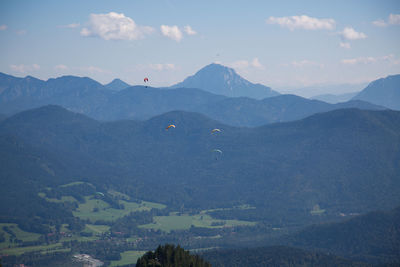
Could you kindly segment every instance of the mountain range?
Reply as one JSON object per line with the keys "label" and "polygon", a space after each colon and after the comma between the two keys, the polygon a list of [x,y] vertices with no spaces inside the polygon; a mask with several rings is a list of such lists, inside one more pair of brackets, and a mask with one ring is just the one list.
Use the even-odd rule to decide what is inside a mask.
{"label": "mountain range", "polygon": [[[257,248],[228,250],[205,253],[214,266],[248,266],[308,264],[319,265],[363,266],[358,261],[379,264],[399,262],[400,146],[400,112],[397,107],[399,74],[373,82],[350,101],[333,104],[292,95],[281,95],[264,86],[253,84],[237,75],[232,69],[212,63],[171,89],[129,85],[117,78],[106,86],[86,77],[65,76],[45,81],[29,76],[20,78],[0,73],[0,224],[0,253],[8,246],[35,246],[66,241],[65,232],[74,235],[73,242],[62,242],[63,249],[68,251],[45,256],[64,261],[78,250],[102,255],[100,259],[120,259],[120,253],[133,248],[146,250],[163,242],[183,243],[191,248],[261,246]],[[107,211],[122,215],[126,206],[144,205],[143,200],[163,204],[161,208],[134,211],[110,221],[95,219],[91,222],[76,215],[84,205],[88,204],[87,215],[92,216]],[[157,225],[160,218],[194,219],[197,215],[201,221],[211,220],[209,227],[192,224],[188,230],[169,231],[141,228],[147,225]],[[36,252],[6,259],[12,266],[18,262],[32,263],[42,257]],[[110,229],[101,235],[93,236],[93,242],[75,242],[93,234],[89,229]],[[38,240],[17,240],[23,231],[42,234]],[[104,206],[104,210],[89,206],[96,202]],[[225,222],[242,222],[237,226],[228,226]],[[137,244],[138,236],[144,238]]]}
{"label": "mountain range", "polygon": [[385,78],[382,78],[372,82],[363,90],[358,94],[351,99],[356,100],[361,100],[376,104],[377,105],[385,106],[385,107],[396,110],[400,110],[400,75],[392,75]]}
{"label": "mountain range", "polygon": [[[306,98],[317,99],[318,96],[322,95],[331,94],[337,96],[344,96],[350,92],[356,92],[358,93],[364,89],[369,83],[363,83],[349,84],[344,83],[336,84],[327,84],[313,85],[304,87],[294,88],[290,88],[288,87],[279,89],[279,93],[280,92],[287,94],[295,94]],[[347,99],[340,102],[351,100],[350,98]]]}
{"label": "mountain range", "polygon": [[[293,122],[253,128],[237,128],[224,125],[199,114],[178,111],[166,113],[143,122],[133,121],[99,122],[56,106],[48,106],[19,113],[0,122],[0,134],[2,138],[2,153],[9,163],[0,165],[1,176],[9,178],[2,181],[1,192],[2,203],[8,203],[17,197],[10,188],[23,188],[34,191],[52,184],[60,184],[74,180],[90,182],[99,186],[110,185],[137,198],[164,203],[172,207],[190,207],[196,209],[251,204],[255,209],[247,210],[216,212],[214,216],[232,216],[237,219],[265,220],[271,223],[286,222],[301,224],[318,219],[340,218],[339,213],[363,213],[371,210],[392,208],[400,202],[399,181],[400,113],[393,111],[364,111],[356,109],[343,109],[314,115],[305,119]],[[324,210],[322,217],[314,217],[312,211],[316,204]],[[18,209],[2,210],[3,216],[17,216]],[[32,192],[32,199],[21,198],[17,201],[29,201],[32,206],[35,202]],[[218,135],[211,135],[210,131],[215,128],[222,129]],[[216,158],[213,149],[219,149],[224,153]],[[165,126],[175,124],[177,128],[166,131]]]}
{"label": "mountain range", "polygon": [[[352,101],[336,104],[330,104],[320,101],[307,99],[292,95],[280,95],[259,100],[245,97],[230,97],[214,94],[201,89],[182,88],[170,89],[162,89],[140,86],[135,86],[121,89],[128,85],[117,79],[105,87],[92,79],[70,76],[65,76],[44,81],[32,77],[18,78],[4,74],[0,74],[0,113],[8,114],[48,104],[60,105],[72,111],[82,113],[98,120],[117,120],[126,119],[145,120],[169,111],[180,110],[198,112],[229,125],[253,127],[271,123],[297,120],[319,112],[323,112],[343,108],[356,108],[374,110],[384,109],[383,107],[361,101]],[[216,77],[223,77],[223,73],[215,72]],[[115,89],[110,89],[111,84],[115,85]],[[218,68],[224,68],[218,64]]]}

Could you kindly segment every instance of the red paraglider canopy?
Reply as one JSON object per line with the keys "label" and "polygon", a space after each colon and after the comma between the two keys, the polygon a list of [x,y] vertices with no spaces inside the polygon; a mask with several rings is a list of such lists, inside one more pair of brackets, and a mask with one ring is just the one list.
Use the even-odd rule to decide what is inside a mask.
{"label": "red paraglider canopy", "polygon": [[148,82],[148,78],[146,76],[144,79],[144,82]]}

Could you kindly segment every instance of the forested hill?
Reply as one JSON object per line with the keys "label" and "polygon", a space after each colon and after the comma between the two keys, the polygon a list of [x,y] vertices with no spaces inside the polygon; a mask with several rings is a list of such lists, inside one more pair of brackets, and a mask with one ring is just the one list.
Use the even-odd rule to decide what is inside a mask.
{"label": "forested hill", "polygon": [[[110,186],[135,198],[163,203],[173,208],[204,209],[250,204],[256,208],[245,210],[215,210],[212,215],[218,218],[231,218],[280,224],[290,223],[300,225],[317,220],[338,219],[340,213],[362,213],[373,210],[392,208],[400,203],[400,165],[400,112],[390,111],[365,111],[354,109],[340,110],[319,114],[296,122],[276,124],[254,128],[237,128],[227,126],[196,113],[180,112],[170,112],[144,122],[126,121],[102,123],[56,106],[48,106],[13,115],[0,123],[0,135],[4,137],[1,152],[11,163],[1,165],[0,172],[9,179],[2,180],[2,197],[9,203],[17,199],[22,203],[36,202],[25,195],[16,196],[9,187],[36,184],[28,190],[38,190],[47,186],[48,181],[60,185],[71,180],[91,182],[100,188]],[[15,217],[24,218],[24,213],[15,214],[17,210],[10,211]],[[171,123],[177,126],[167,131],[165,127]],[[222,131],[212,135],[213,128],[217,128]],[[12,216],[6,211],[1,216]],[[215,149],[223,151],[216,154]]]}
{"label": "forested hill", "polygon": [[156,250],[148,252],[137,260],[136,267],[151,267],[155,266],[170,267],[211,267],[211,264],[210,264],[197,255],[194,255],[180,247],[179,245],[175,247],[174,245],[167,244],[163,246],[158,246]]}
{"label": "forested hill", "polygon": [[367,263],[348,260],[334,255],[307,251],[301,249],[281,246],[273,246],[271,247],[250,248],[226,250],[217,250],[206,252],[201,254],[202,257],[210,262],[213,267],[238,267],[249,266],[254,267],[277,266],[283,267],[296,266],[320,266],[333,267],[340,266],[344,267],[359,266],[372,266]]}
{"label": "forested hill", "polygon": [[400,207],[387,212],[379,211],[373,212],[353,218],[341,223],[333,223],[311,226],[303,230],[296,234],[289,236],[284,244],[310,249],[315,249],[340,255],[349,258],[377,263],[383,263],[392,261],[396,262],[400,262]]}

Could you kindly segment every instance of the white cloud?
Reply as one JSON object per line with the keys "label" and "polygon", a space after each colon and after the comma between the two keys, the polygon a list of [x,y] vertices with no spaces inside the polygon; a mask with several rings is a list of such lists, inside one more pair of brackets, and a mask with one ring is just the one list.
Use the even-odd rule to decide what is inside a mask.
{"label": "white cloud", "polygon": [[64,71],[69,69],[66,65],[60,64],[58,66],[57,64],[54,68],[59,71]]}
{"label": "white cloud", "polygon": [[240,61],[236,61],[229,65],[233,68],[236,69],[244,69],[249,67],[249,62],[246,60],[238,60]]}
{"label": "white cloud", "polygon": [[169,70],[173,70],[175,69],[175,65],[170,63],[163,64],[159,64],[160,63],[156,64],[149,64],[150,69],[156,70],[158,71]]}
{"label": "white cloud", "polygon": [[340,33],[343,38],[347,40],[354,40],[363,39],[367,38],[367,35],[363,34],[365,33],[355,31],[352,27],[345,27],[343,31]]}
{"label": "white cloud", "polygon": [[321,19],[310,17],[306,15],[301,16],[281,17],[276,17],[270,16],[266,21],[266,23],[271,24],[277,24],[283,27],[289,28],[291,30],[297,29],[314,30],[318,30],[322,29],[327,30],[333,30],[335,27],[335,20],[330,18],[326,19]]}
{"label": "white cloud", "polygon": [[87,27],[83,28],[80,33],[84,37],[93,36],[99,37],[105,40],[135,40],[143,38],[147,34],[151,33],[155,30],[151,27],[147,26],[139,26],[130,18],[121,13],[112,12],[105,14],[91,14]]}
{"label": "white cloud", "polygon": [[234,62],[230,64],[227,64],[231,67],[235,69],[242,69],[253,68],[264,69],[264,67],[260,62],[258,58],[254,58],[253,60],[249,62],[248,60],[239,60]]}
{"label": "white cloud", "polygon": [[363,64],[367,64],[371,63],[376,62],[376,58],[372,57],[358,57],[360,58],[345,59],[341,60],[342,64],[348,65]]}
{"label": "white cloud", "polygon": [[186,34],[191,35],[195,35],[198,33],[192,29],[191,26],[188,25],[184,27],[184,30]]}
{"label": "white cloud", "polygon": [[388,55],[379,57],[362,57],[347,59],[343,59],[342,58],[341,63],[345,65],[368,64],[376,63],[382,61],[386,61],[396,65],[400,63],[400,61],[392,54]]}
{"label": "white cloud", "polygon": [[342,48],[348,49],[352,48],[351,47],[350,43],[346,42],[340,42],[339,46]]}
{"label": "white cloud", "polygon": [[254,58],[251,63],[251,67],[252,65],[253,67],[262,69],[265,67],[260,63],[258,58]]}
{"label": "white cloud", "polygon": [[372,24],[379,27],[383,27],[387,26],[387,24],[384,20],[380,19],[379,20],[373,21]]}
{"label": "white cloud", "polygon": [[324,66],[324,65],[317,62],[312,61],[308,60],[302,60],[300,61],[293,61],[292,60],[291,65],[298,68],[307,67],[316,67],[323,68]]}
{"label": "white cloud", "polygon": [[71,28],[76,28],[80,27],[80,23],[73,23],[65,25],[60,25],[59,28],[69,28],[73,29]]}
{"label": "white cloud", "polygon": [[170,63],[153,63],[151,64],[138,64],[133,67],[126,70],[126,71],[131,72],[143,71],[148,72],[149,70],[156,71],[169,71],[176,70],[177,68],[174,64]]}
{"label": "white cloud", "polygon": [[28,65],[22,64],[18,65],[12,64],[14,65],[10,65],[10,67],[13,71],[21,73],[27,73],[25,72],[35,71],[40,69],[40,65],[36,64]]}
{"label": "white cloud", "polygon": [[161,25],[160,27],[162,35],[163,35],[178,42],[180,42],[183,37],[183,35],[180,29],[176,25],[172,26],[165,25]]}
{"label": "white cloud", "polygon": [[7,25],[3,24],[4,25],[0,25],[0,31],[3,31],[7,29]]}
{"label": "white cloud", "polygon": [[389,17],[389,24],[396,25],[400,25],[400,14],[390,14]]}
{"label": "white cloud", "polygon": [[383,27],[390,25],[400,25],[400,14],[390,14],[387,21],[385,21],[381,19],[373,21],[372,24],[376,26]]}

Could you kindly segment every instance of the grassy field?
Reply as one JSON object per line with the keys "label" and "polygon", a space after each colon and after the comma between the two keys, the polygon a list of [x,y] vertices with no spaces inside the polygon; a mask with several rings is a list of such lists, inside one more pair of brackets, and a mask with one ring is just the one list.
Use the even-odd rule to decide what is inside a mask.
{"label": "grassy field", "polygon": [[111,208],[109,204],[100,199],[94,199],[89,196],[85,197],[86,202],[79,205],[78,209],[72,213],[73,215],[82,219],[87,219],[93,222],[99,220],[110,221],[114,221],[117,219],[127,215],[132,212],[139,211],[151,210],[152,208],[161,209],[167,206],[158,203],[146,202],[144,201],[140,203],[128,202],[120,199],[120,203],[124,205],[124,209],[117,209]]}
{"label": "grassy field", "polygon": [[69,184],[62,185],[59,187],[66,187],[78,185],[85,184],[87,184],[93,187],[94,187],[92,184],[80,181],[76,181],[76,182],[69,183]]}
{"label": "grassy field", "polygon": [[3,230],[3,227],[8,227],[8,228],[16,237],[16,239],[21,240],[25,242],[30,241],[37,241],[40,236],[40,234],[28,232],[26,232],[20,229],[17,225],[18,224],[10,223],[0,223],[0,233],[4,233],[5,241],[0,243],[0,249],[4,248],[8,248],[8,246],[15,246],[16,244],[9,241],[11,236],[11,235]]}
{"label": "grassy field", "polygon": [[111,226],[105,225],[100,225],[86,224],[84,229],[83,232],[90,232],[94,234],[101,234],[109,231],[110,227]]}
{"label": "grassy field", "polygon": [[26,252],[30,252],[34,251],[43,253],[47,253],[51,252],[58,251],[61,249],[63,249],[61,243],[57,243],[55,244],[47,245],[37,246],[19,247],[3,249],[1,250],[1,254],[14,255],[20,255]]}
{"label": "grassy field", "polygon": [[161,230],[166,232],[170,232],[172,230],[184,230],[188,229],[192,226],[198,227],[213,228],[217,228],[230,227],[242,225],[253,226],[257,223],[253,222],[234,220],[220,220],[214,219],[210,216],[206,214],[199,214],[197,215],[183,215],[179,216],[175,215],[165,216],[154,216],[154,221],[156,222],[148,224],[139,226],[142,228],[149,229]]}
{"label": "grassy field", "polygon": [[117,266],[121,266],[129,264],[134,264],[136,263],[138,258],[145,254],[145,251],[126,251],[120,254],[122,259],[118,261],[112,261],[110,266],[113,267]]}
{"label": "grassy field", "polygon": [[201,211],[200,214],[204,214],[210,212],[220,211],[235,210],[235,209],[242,210],[255,209],[257,208],[246,204],[242,204],[244,205],[237,206],[230,208],[220,208],[204,210]]}

